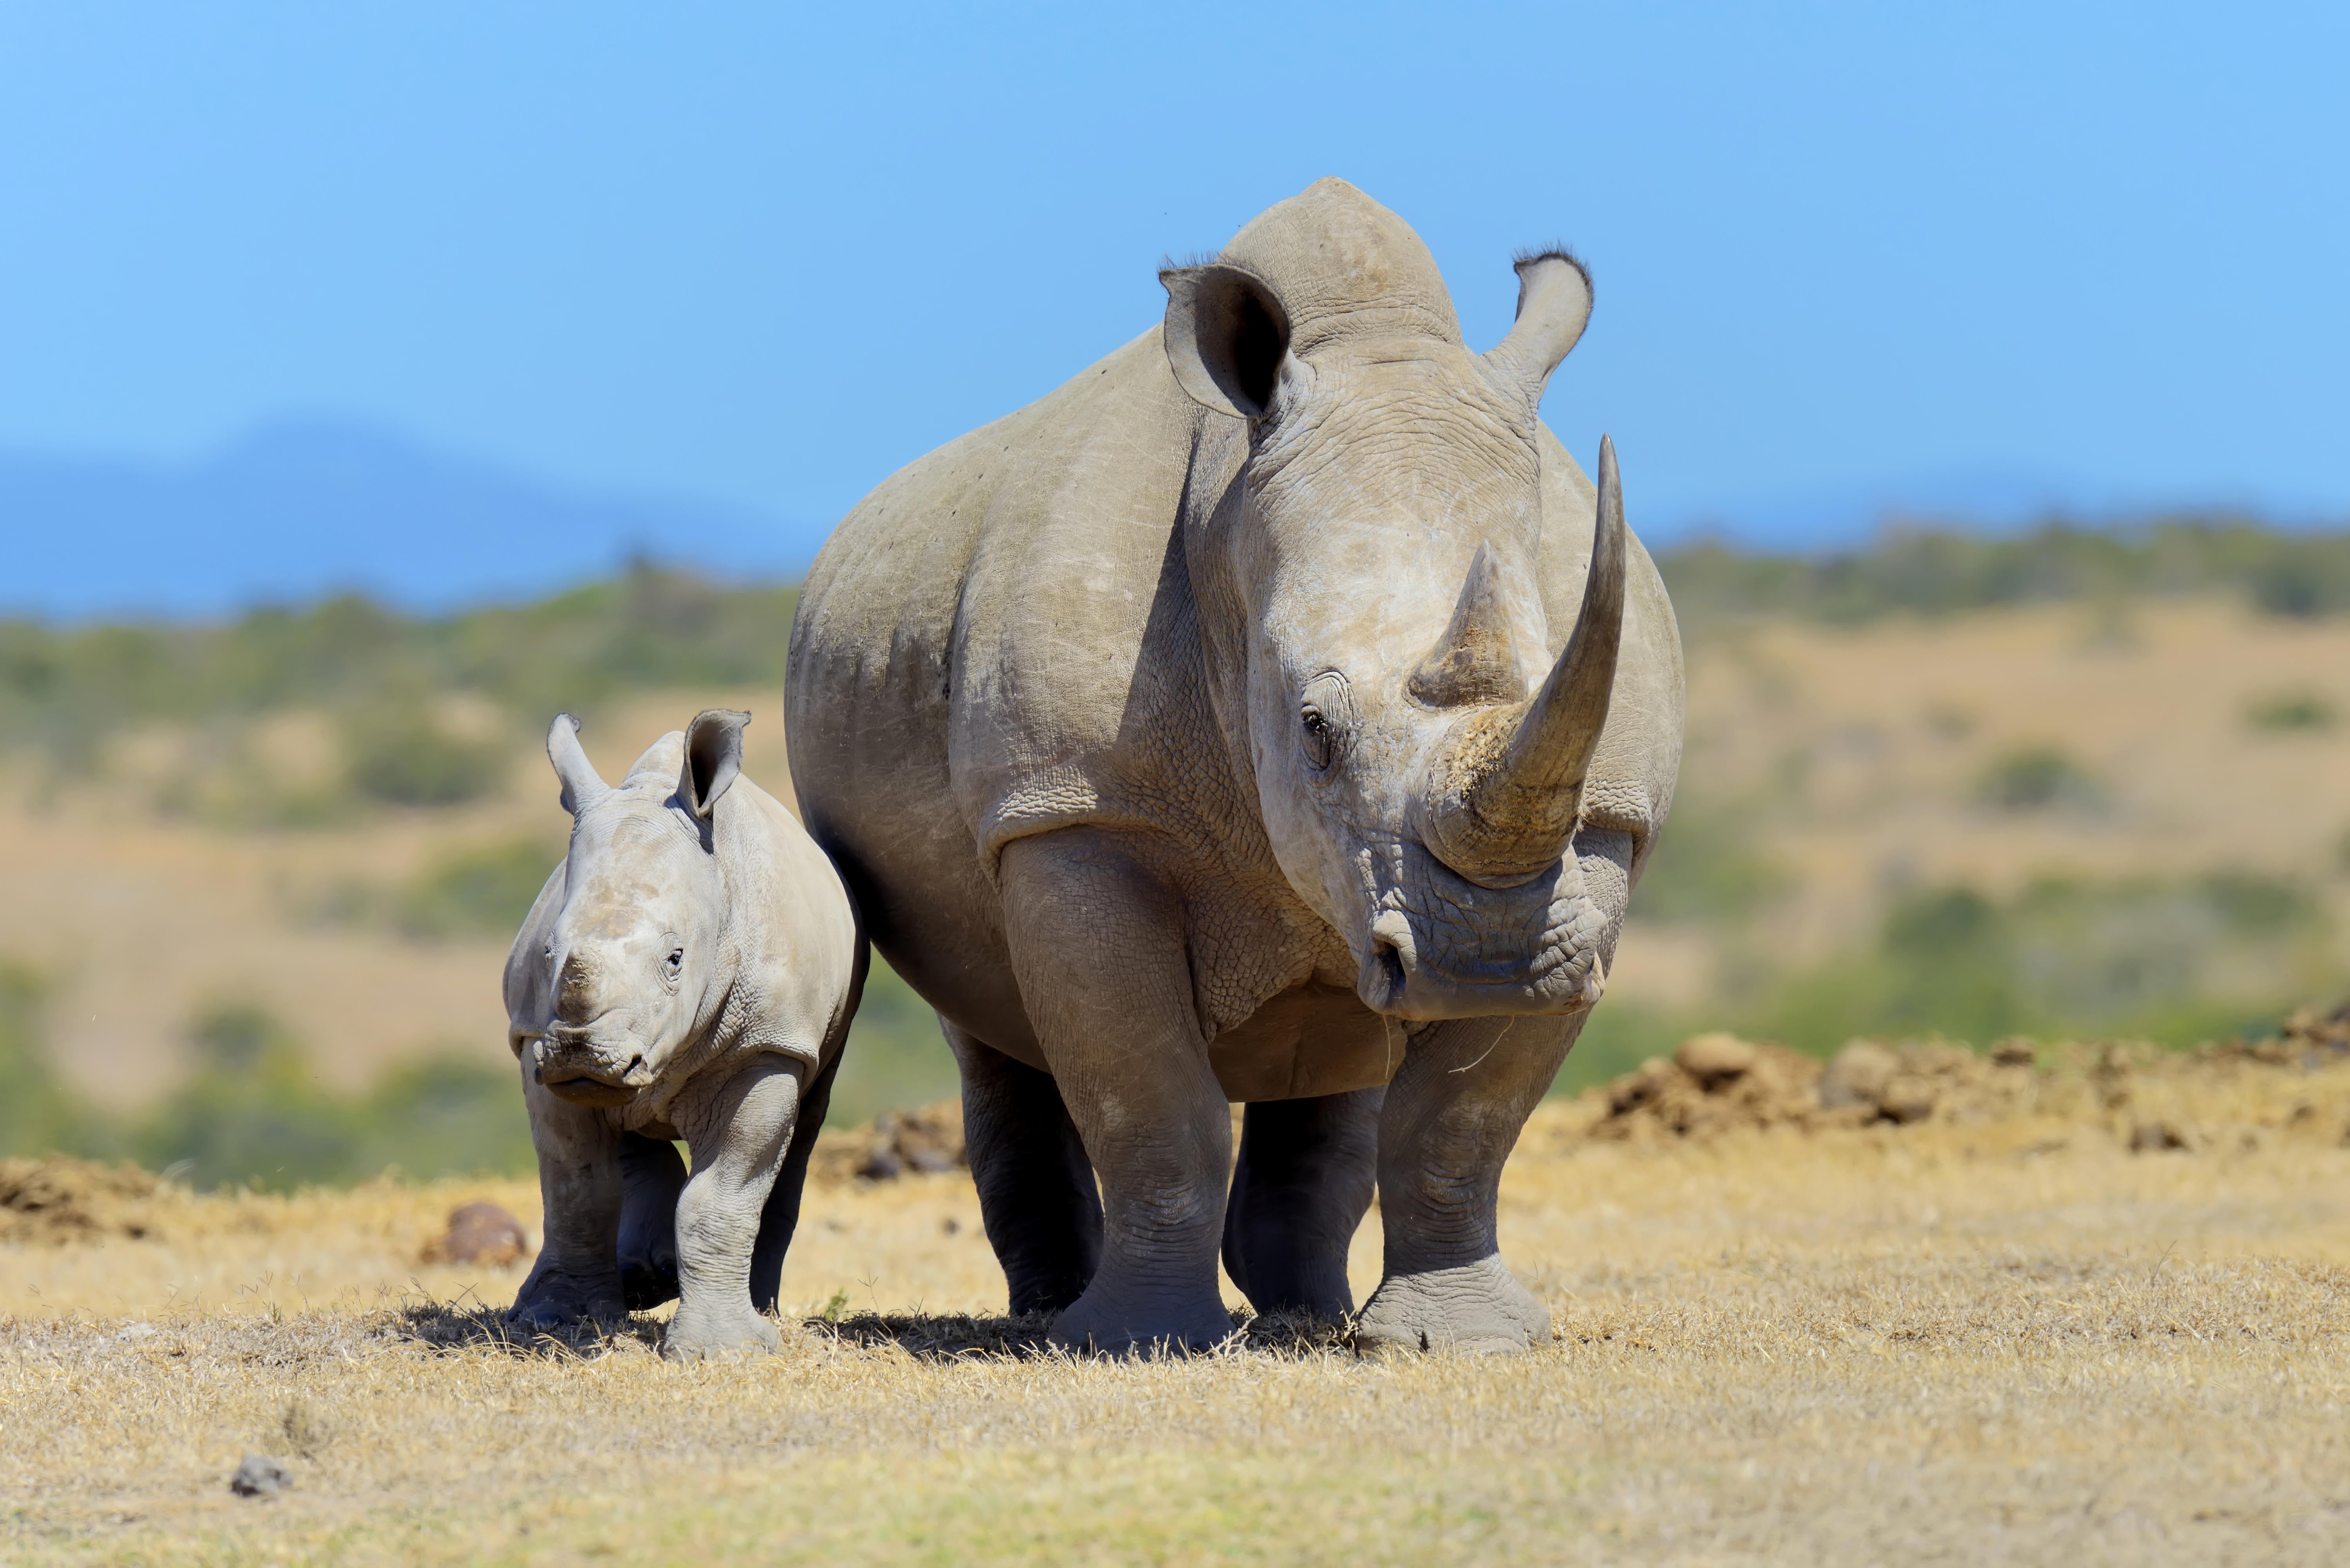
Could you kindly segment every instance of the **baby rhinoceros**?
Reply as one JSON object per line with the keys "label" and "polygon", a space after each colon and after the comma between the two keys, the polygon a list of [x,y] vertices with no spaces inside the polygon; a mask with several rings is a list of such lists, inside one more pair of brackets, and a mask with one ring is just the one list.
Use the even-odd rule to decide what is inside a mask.
{"label": "baby rhinoceros", "polygon": [[[775,1347],[779,1334],[769,1319],[811,1152],[865,972],[865,941],[833,864],[777,801],[740,774],[744,712],[709,710],[648,748],[617,787],[605,784],[584,755],[571,715],[556,718],[546,745],[574,822],[567,856],[546,884],[519,933],[504,971],[504,993],[536,1150],[545,1207],[545,1245],[508,1318],[541,1326],[623,1314],[681,1297],[662,1349],[672,1359]],[[691,1179],[672,1144],[681,1137],[692,1154]]]}

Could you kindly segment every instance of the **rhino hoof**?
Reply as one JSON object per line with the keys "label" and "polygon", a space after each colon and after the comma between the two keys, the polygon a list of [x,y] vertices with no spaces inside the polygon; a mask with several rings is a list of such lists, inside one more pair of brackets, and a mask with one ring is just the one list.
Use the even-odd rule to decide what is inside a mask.
{"label": "rhino hoof", "polygon": [[681,1309],[668,1329],[661,1348],[662,1358],[674,1362],[722,1359],[774,1353],[780,1347],[781,1336],[776,1324],[745,1307],[739,1315],[702,1314]]}
{"label": "rhino hoof", "polygon": [[1358,1355],[1374,1356],[1409,1352],[1445,1351],[1472,1354],[1516,1353],[1548,1340],[1551,1331],[1549,1314],[1494,1256],[1470,1265],[1387,1276],[1364,1309],[1354,1328],[1354,1344]]}
{"label": "rhino hoof", "polygon": [[628,1317],[628,1309],[617,1278],[584,1281],[559,1275],[536,1277],[527,1282],[504,1318],[513,1325],[545,1330],[565,1329],[584,1322],[619,1323]]}
{"label": "rhino hoof", "polygon": [[1198,1303],[1159,1303],[1127,1309],[1097,1299],[1090,1289],[1057,1316],[1047,1338],[1053,1345],[1072,1351],[1121,1357],[1178,1355],[1211,1350],[1232,1338],[1236,1331],[1231,1312],[1212,1294]]}
{"label": "rhino hoof", "polygon": [[622,1290],[626,1306],[631,1312],[648,1311],[680,1298],[680,1286],[674,1271],[651,1262],[632,1262],[624,1267]]}

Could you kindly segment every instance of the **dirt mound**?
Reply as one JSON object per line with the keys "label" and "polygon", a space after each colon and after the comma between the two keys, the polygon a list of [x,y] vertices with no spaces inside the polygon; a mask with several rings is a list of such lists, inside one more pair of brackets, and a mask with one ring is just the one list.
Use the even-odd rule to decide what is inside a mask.
{"label": "dirt mound", "polygon": [[1653,1058],[1637,1070],[1592,1093],[1603,1097],[1607,1111],[1592,1129],[1594,1137],[1638,1141],[1666,1137],[1710,1137],[1738,1129],[1810,1125],[1820,1117],[1820,1063],[1777,1044],[1750,1043],[1725,1033],[1693,1036],[1670,1058]]}
{"label": "dirt mound", "polygon": [[915,1110],[885,1112],[868,1128],[821,1134],[811,1162],[811,1177],[821,1181],[889,1180],[910,1172],[938,1173],[967,1167],[961,1100],[951,1098]]}
{"label": "dirt mound", "polygon": [[171,1189],[159,1178],[128,1162],[117,1166],[58,1156],[36,1158],[0,1158],[0,1242],[78,1242],[116,1235],[142,1239],[158,1234],[154,1210]]}
{"label": "dirt mound", "polygon": [[2151,1153],[2241,1144],[2277,1134],[2350,1143],[2350,1003],[2329,1014],[2298,1012],[2277,1038],[2179,1052],[2144,1043],[2064,1043],[2043,1047],[2024,1039],[2003,1040],[1984,1054],[1950,1043],[1851,1042],[1825,1065],[1783,1047],[1716,1033],[1692,1037],[1677,1051],[1585,1096],[1591,1137],[1619,1141],[1709,1137],[1737,1130],[1785,1127],[1811,1132],[1837,1127],[1995,1122],[2030,1116],[2102,1126],[2133,1150]]}

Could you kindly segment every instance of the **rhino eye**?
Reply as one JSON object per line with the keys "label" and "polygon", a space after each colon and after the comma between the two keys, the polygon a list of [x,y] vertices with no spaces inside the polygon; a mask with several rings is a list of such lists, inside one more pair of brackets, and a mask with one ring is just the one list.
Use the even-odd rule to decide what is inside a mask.
{"label": "rhino eye", "polygon": [[673,978],[681,972],[684,955],[682,948],[677,948],[671,950],[664,961],[663,965],[665,971]]}
{"label": "rhino eye", "polygon": [[1326,768],[1331,761],[1333,747],[1333,735],[1326,716],[1314,707],[1308,706],[1303,710],[1301,717],[1305,753],[1310,765],[1318,770]]}
{"label": "rhino eye", "polygon": [[1301,743],[1307,764],[1316,772],[1326,770],[1336,758],[1351,715],[1351,700],[1344,676],[1329,670],[1310,680],[1300,701]]}

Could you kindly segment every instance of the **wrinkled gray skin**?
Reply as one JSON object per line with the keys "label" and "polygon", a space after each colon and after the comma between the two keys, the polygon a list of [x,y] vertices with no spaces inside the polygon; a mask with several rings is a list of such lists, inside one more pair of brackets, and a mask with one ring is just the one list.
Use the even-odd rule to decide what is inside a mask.
{"label": "wrinkled gray skin", "polygon": [[[1488,355],[1464,348],[1444,282],[1411,229],[1352,187],[1328,179],[1253,220],[1212,265],[1168,271],[1166,321],[1038,402],[912,463],[854,510],[820,555],[799,605],[789,673],[794,779],[810,829],[843,867],[874,941],[940,1012],[962,1067],[973,1172],[1015,1310],[1057,1309],[1056,1340],[1115,1351],[1223,1339],[1217,1255],[1258,1309],[1347,1313],[1346,1245],[1377,1188],[1385,1231],[1384,1279],[1357,1321],[1358,1347],[1517,1348],[1548,1334],[1547,1314],[1499,1262],[1494,1202],[1502,1164],[1600,994],[1628,895],[1669,806],[1680,749],[1682,676],[1677,626],[1653,565],[1625,531],[1607,448],[1596,491],[1536,416],[1544,382],[1580,334],[1591,300],[1581,265],[1555,252],[1522,260],[1516,326]],[[1249,1105],[1228,1195],[1229,1099]]]}
{"label": "wrinkled gray skin", "polygon": [[[865,948],[850,902],[830,862],[783,805],[739,773],[744,713],[711,710],[647,749],[618,786],[607,786],[586,759],[569,714],[556,719],[547,744],[574,824],[567,857],[548,879],[518,935],[505,968],[504,992],[540,1168],[546,1240],[508,1318],[538,1326],[604,1318],[680,1298],[662,1351],[676,1359],[775,1347],[779,1332],[770,1320],[810,1154],[864,975]],[[682,1137],[693,1155],[690,1180],[672,1144]]]}

